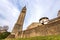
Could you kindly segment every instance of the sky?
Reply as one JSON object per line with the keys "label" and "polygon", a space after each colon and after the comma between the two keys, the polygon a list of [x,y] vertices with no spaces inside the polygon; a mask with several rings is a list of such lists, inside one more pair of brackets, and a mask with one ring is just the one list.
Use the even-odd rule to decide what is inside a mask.
{"label": "sky", "polygon": [[14,25],[16,22],[23,7],[26,6],[27,9],[25,18],[23,28],[24,31],[28,26],[29,25],[34,22],[39,22],[39,19],[42,17],[48,17],[50,19],[56,18],[57,16],[58,10],[60,10],[60,0],[0,0],[0,26],[8,25],[9,26],[9,30],[7,30],[11,32],[14,26]]}

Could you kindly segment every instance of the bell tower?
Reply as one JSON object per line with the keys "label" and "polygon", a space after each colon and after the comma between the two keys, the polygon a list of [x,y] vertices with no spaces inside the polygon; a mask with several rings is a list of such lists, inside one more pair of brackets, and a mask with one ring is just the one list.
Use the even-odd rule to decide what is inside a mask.
{"label": "bell tower", "polygon": [[22,31],[23,27],[24,20],[26,13],[26,6],[24,7],[23,8],[21,12],[17,21],[12,31],[14,33],[18,33],[16,32]]}

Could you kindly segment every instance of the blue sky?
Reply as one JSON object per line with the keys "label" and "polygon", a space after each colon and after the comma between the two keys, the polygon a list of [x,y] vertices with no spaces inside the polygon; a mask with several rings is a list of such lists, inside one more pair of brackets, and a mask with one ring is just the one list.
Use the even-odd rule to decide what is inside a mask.
{"label": "blue sky", "polygon": [[12,31],[13,28],[15,23],[16,23],[17,20],[22,8],[26,5],[27,9],[26,16],[24,21],[23,30],[25,30],[28,26],[29,25],[33,22],[39,22],[39,19],[42,17],[49,17],[47,18],[52,19],[56,17],[57,17],[58,10],[60,10],[60,0],[0,0],[0,26],[8,25],[9,26],[9,30],[7,31]]}

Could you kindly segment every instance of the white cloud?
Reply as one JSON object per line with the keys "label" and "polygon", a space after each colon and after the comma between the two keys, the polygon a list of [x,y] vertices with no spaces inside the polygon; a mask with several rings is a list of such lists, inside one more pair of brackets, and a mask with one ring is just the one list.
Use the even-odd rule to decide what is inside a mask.
{"label": "white cloud", "polygon": [[60,6],[60,0],[56,1],[57,0],[8,0],[10,1],[6,0],[0,0],[0,15],[2,15],[6,18],[4,19],[2,19],[0,18],[1,23],[0,21],[0,25],[5,25],[5,23],[8,24],[10,29],[8,30],[11,31],[14,25],[14,24],[16,21],[18,17],[19,13],[20,5],[22,9],[22,7],[26,4],[27,10],[27,12],[25,20],[23,29],[27,29],[25,28],[29,26],[27,25],[29,25],[33,22],[38,22],[38,21],[40,18],[45,16],[46,18],[46,16],[50,18],[51,19],[57,16],[57,12],[60,8],[59,4]]}
{"label": "white cloud", "polygon": [[2,1],[4,0],[0,0],[0,15],[2,15],[6,18],[5,19],[1,19],[0,17],[0,25],[8,25],[9,27],[9,31],[11,31],[14,25],[14,24],[16,21],[19,14],[19,12],[17,8],[8,1],[6,0]]}
{"label": "white cloud", "polygon": [[[57,11],[59,11],[57,10],[58,8],[56,6],[59,6],[57,5],[58,1],[55,0],[28,0],[26,1],[27,8],[28,10],[27,10],[27,14],[25,19],[25,22],[24,22],[24,29],[26,29],[26,27],[28,27],[28,25],[30,25],[32,22],[38,22],[41,17],[47,17],[50,19],[57,17]],[[57,2],[57,3],[56,2]],[[56,5],[55,4],[56,4]],[[57,8],[57,9],[56,9]]]}

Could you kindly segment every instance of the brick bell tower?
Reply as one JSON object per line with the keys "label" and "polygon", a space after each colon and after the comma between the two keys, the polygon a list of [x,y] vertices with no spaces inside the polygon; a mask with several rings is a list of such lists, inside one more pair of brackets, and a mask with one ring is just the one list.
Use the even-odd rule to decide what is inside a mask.
{"label": "brick bell tower", "polygon": [[23,27],[24,20],[26,13],[26,6],[24,7],[23,8],[21,12],[17,21],[12,31],[12,32],[16,34],[18,32],[22,31]]}

